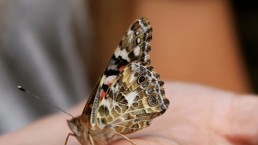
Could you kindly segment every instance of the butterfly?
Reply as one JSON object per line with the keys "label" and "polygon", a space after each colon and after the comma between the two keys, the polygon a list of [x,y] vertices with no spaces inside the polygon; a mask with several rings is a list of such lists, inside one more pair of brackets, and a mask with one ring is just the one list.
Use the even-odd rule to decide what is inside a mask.
{"label": "butterfly", "polygon": [[160,80],[160,75],[153,71],[153,68],[150,63],[149,53],[151,49],[150,42],[152,38],[152,27],[146,18],[140,18],[133,23],[123,37],[111,58],[103,74],[97,84],[94,90],[90,96],[81,115],[72,119],[67,121],[68,125],[72,132],[68,134],[64,145],[66,145],[70,136],[74,136],[83,145],[105,145],[114,140],[118,136],[123,138],[135,145],[135,144],[132,140],[125,136],[127,134],[133,133],[149,126],[152,119],[163,114],[168,109],[169,101],[165,96],[165,92],[163,87],[164,82]]}

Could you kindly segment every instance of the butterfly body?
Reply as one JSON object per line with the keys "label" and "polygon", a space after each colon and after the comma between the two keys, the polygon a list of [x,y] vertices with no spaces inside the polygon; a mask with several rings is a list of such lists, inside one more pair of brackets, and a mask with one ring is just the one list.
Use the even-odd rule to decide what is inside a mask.
{"label": "butterfly body", "polygon": [[144,17],[134,22],[124,36],[118,47],[117,47],[106,68],[103,75],[100,79],[93,92],[89,98],[81,115],[68,121],[68,124],[73,133],[69,135],[74,135],[82,145],[105,145],[114,139],[114,136],[119,135],[133,143],[133,142],[124,135],[138,131],[149,126],[152,119],[164,113],[168,107],[169,103],[169,100],[165,98],[165,92],[163,86],[164,82],[159,79],[159,75],[153,71],[153,67],[150,64],[149,54],[150,50],[150,41],[152,37],[152,29],[149,23]]}

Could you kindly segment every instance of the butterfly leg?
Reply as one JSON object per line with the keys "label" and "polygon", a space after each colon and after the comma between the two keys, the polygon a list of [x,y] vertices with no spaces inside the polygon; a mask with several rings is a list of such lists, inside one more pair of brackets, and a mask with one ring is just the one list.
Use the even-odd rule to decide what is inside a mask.
{"label": "butterfly leg", "polygon": [[70,136],[76,137],[75,136],[73,133],[69,133],[66,138],[65,143],[64,145],[67,145],[68,140]]}
{"label": "butterfly leg", "polygon": [[94,141],[91,135],[89,133],[88,137],[90,142],[90,145],[95,145]]}
{"label": "butterfly leg", "polygon": [[136,145],[133,141],[124,135],[120,133],[115,131],[116,130],[112,130],[118,135],[119,135],[125,139],[133,145]]}

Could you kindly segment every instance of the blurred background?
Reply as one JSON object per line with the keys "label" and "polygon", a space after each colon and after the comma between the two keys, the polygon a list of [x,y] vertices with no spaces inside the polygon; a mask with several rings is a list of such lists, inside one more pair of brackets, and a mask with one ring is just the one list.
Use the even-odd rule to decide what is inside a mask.
{"label": "blurred background", "polygon": [[0,0],[0,123],[0,135],[17,129],[43,116],[57,111],[44,104],[36,102],[27,95],[16,90],[16,85],[22,85],[26,88],[62,108],[67,109],[87,98],[105,67],[113,52],[130,24],[136,19],[143,16],[149,19],[153,28],[153,35],[151,57],[152,64],[163,80],[168,81],[180,81],[205,85],[228,91],[239,93],[258,93],[258,87],[258,5],[251,1],[245,1],[201,0],[184,0],[180,1],[166,0],[161,1],[151,0],[133,0],[127,1],[111,0],[107,1],[103,0],[18,0]]}

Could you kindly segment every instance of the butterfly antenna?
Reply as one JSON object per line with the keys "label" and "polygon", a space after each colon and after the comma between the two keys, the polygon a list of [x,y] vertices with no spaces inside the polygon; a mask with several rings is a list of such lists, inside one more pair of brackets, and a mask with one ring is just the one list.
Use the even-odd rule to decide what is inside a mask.
{"label": "butterfly antenna", "polygon": [[29,91],[28,91],[21,86],[17,86],[17,87],[19,90],[28,94],[35,99],[37,99],[37,100],[42,102],[58,110],[63,112],[64,113],[72,117],[73,118],[75,117],[61,108],[52,104],[46,100],[43,99],[39,97],[33,93]]}

